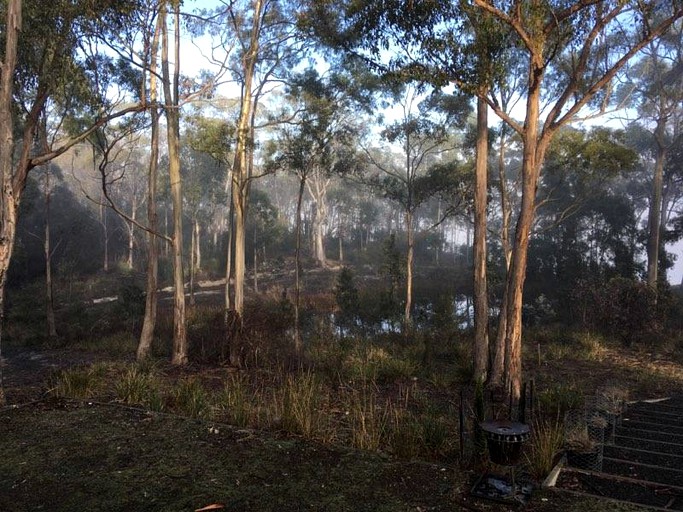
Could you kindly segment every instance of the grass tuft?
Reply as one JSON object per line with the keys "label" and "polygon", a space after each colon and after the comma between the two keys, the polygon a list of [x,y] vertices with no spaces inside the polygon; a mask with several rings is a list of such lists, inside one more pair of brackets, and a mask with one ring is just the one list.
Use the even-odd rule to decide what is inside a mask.
{"label": "grass tuft", "polygon": [[552,469],[563,446],[563,428],[558,416],[553,420],[539,420],[534,422],[531,439],[526,448],[525,453],[528,471],[533,478],[540,481],[546,477]]}
{"label": "grass tuft", "polygon": [[54,377],[54,382],[50,389],[56,397],[81,399],[93,397],[96,393],[102,377],[92,368],[70,368],[70,369],[59,371]]}
{"label": "grass tuft", "polygon": [[179,414],[193,418],[205,417],[209,415],[211,408],[208,394],[199,381],[191,378],[187,378],[180,381],[173,392],[174,404],[176,410]]}

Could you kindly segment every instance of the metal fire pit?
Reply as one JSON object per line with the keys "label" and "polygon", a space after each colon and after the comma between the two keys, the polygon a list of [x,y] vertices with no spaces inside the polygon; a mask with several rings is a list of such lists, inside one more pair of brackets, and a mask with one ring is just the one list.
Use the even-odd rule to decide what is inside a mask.
{"label": "metal fire pit", "polygon": [[482,475],[473,486],[471,494],[478,497],[510,504],[526,504],[531,497],[532,487],[530,483],[520,483],[515,480],[515,467],[518,463],[521,456],[522,445],[530,438],[530,427],[524,423],[504,421],[481,422],[480,427],[486,436],[490,460],[495,464],[506,466],[509,471],[509,477],[489,474]]}
{"label": "metal fire pit", "polygon": [[523,423],[506,421],[492,421],[480,423],[480,426],[486,436],[490,459],[493,463],[508,466],[513,466],[517,464],[521,455],[521,450],[522,446],[530,437],[530,429],[528,425]]}

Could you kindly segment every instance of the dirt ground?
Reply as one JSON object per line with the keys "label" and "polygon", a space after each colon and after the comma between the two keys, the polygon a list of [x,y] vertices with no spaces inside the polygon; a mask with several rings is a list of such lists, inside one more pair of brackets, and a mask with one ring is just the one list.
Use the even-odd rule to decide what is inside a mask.
{"label": "dirt ground", "polygon": [[[469,511],[502,511],[516,508],[474,500],[466,495],[474,475],[459,468],[415,461],[395,461],[381,455],[342,448],[323,446],[296,438],[233,428],[225,425],[148,412],[124,406],[60,400],[48,401],[0,409],[0,510],[7,512],[34,510],[66,511],[85,510],[112,511],[192,511],[215,503],[234,511]],[[635,511],[640,509],[539,489],[526,509],[530,511]]]}
{"label": "dirt ground", "polygon": [[[289,435],[238,429],[230,426],[111,404],[48,398],[50,375],[61,368],[107,360],[105,355],[63,350],[9,352],[4,367],[4,379],[10,406],[0,410],[0,511],[50,510],[193,511],[214,503],[235,511],[293,511],[304,510],[337,511],[506,511],[515,507],[474,499],[467,494],[479,474],[455,465],[396,460],[385,455],[332,446],[324,446]],[[638,511],[637,507],[572,495],[561,491],[537,489],[525,509],[534,512],[567,511]]]}

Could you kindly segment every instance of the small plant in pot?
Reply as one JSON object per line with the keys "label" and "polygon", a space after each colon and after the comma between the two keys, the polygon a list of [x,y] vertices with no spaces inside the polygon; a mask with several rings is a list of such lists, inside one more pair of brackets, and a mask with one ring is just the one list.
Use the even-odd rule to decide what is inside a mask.
{"label": "small plant in pot", "polygon": [[620,418],[625,409],[628,398],[628,391],[622,387],[616,386],[609,386],[598,392],[599,408],[605,417],[607,422],[605,429],[607,439],[613,439],[616,427],[619,423]]}
{"label": "small plant in pot", "polygon": [[567,458],[567,462],[570,466],[581,469],[592,470],[599,470],[601,467],[601,454],[599,442],[591,437],[587,424],[573,426],[565,435],[565,445]]}

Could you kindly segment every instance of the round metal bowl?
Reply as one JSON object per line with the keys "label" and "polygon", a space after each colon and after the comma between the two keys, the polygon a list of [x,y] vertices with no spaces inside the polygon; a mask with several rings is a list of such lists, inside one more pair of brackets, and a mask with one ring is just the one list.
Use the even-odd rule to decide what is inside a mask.
{"label": "round metal bowl", "polygon": [[485,434],[487,441],[490,459],[493,463],[508,466],[516,465],[519,461],[521,454],[522,445],[530,438],[530,429],[528,425],[523,423],[506,421],[491,421],[481,423],[480,427]]}

